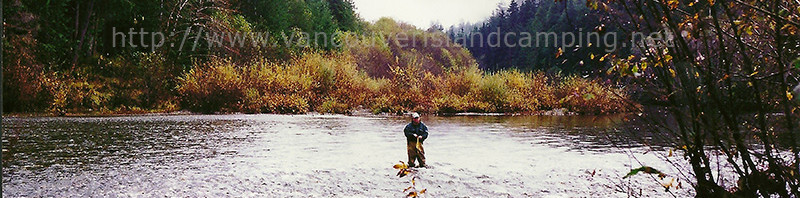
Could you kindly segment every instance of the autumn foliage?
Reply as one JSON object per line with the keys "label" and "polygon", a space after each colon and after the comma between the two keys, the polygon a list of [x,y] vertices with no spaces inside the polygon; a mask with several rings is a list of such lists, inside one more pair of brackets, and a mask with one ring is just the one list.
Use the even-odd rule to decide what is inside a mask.
{"label": "autumn foliage", "polygon": [[416,187],[416,179],[418,179],[417,175],[418,171],[414,169],[412,169],[404,162],[400,161],[400,164],[394,164],[393,168],[398,170],[397,176],[401,178],[405,177],[406,176],[410,176],[411,180],[410,181],[411,185],[403,190],[403,193],[406,193],[406,197],[418,197],[422,195],[427,192],[427,189],[417,190]]}
{"label": "autumn foliage", "polygon": [[[347,45],[344,51],[327,53],[312,51],[287,62],[258,61],[242,66],[225,59],[218,59],[196,65],[180,79],[178,89],[185,108],[199,112],[297,113],[314,111],[324,113],[349,113],[359,109],[369,109],[375,113],[399,113],[411,111],[444,114],[469,112],[533,114],[557,108],[565,108],[576,113],[589,114],[617,113],[630,111],[627,97],[624,91],[598,81],[587,80],[579,77],[564,77],[537,72],[524,72],[517,70],[509,70],[490,73],[480,70],[467,51],[459,47],[442,48],[428,46],[404,48],[392,43],[390,36],[378,34],[372,37],[345,36]],[[383,29],[397,33],[419,34],[420,39],[443,39],[445,43],[451,41],[441,33],[424,32],[404,24],[398,24],[390,19],[384,19],[369,26],[374,32]]]}
{"label": "autumn foliage", "polygon": [[[487,71],[481,70],[469,50],[453,41],[442,29],[433,27],[425,30],[386,17],[370,24],[357,18],[351,1],[212,1],[207,3],[191,1],[184,4],[173,1],[147,2],[58,0],[54,1],[10,1],[4,12],[9,10],[4,49],[4,106],[7,112],[42,112],[60,115],[71,113],[105,114],[114,113],[137,113],[184,110],[203,113],[228,112],[263,113],[349,113],[364,108],[375,113],[399,113],[411,111],[444,114],[470,112],[515,113],[534,114],[553,109],[564,108],[580,113],[597,114],[623,112],[628,110],[618,105],[625,97],[621,90],[612,88],[610,83],[591,81],[569,84],[571,90],[577,90],[578,99],[562,90],[561,74],[538,71],[508,70]],[[151,32],[185,31],[180,34],[192,39],[204,37],[198,30],[223,34],[265,32],[273,33],[263,39],[270,39],[272,44],[231,46],[200,40],[197,45],[151,48],[114,46],[114,27],[118,32],[130,28]],[[296,42],[305,38],[302,33],[327,33],[335,45],[302,45]],[[177,35],[164,38],[166,43],[184,44]],[[281,35],[300,36],[284,44]],[[232,37],[224,37],[219,42],[232,43]],[[77,28],[65,24],[77,24]]]}

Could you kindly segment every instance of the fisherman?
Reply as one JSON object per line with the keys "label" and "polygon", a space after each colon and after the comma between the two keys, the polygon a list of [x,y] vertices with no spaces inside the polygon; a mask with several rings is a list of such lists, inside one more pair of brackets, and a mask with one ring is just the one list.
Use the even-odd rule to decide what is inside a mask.
{"label": "fisherman", "polygon": [[421,122],[419,113],[411,113],[412,122],[407,125],[404,130],[405,135],[407,140],[408,162],[409,167],[415,167],[415,162],[417,159],[419,163],[419,167],[425,167],[425,158],[424,154],[423,145],[424,140],[428,137],[428,130],[426,125]]}

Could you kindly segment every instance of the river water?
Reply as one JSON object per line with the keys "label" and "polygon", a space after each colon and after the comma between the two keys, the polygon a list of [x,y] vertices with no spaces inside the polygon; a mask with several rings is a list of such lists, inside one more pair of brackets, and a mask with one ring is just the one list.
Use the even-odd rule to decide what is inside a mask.
{"label": "river water", "polygon": [[[410,185],[409,178],[398,178],[392,165],[406,160],[405,140],[401,131],[409,120],[403,117],[322,115],[189,115],[77,118],[3,118],[2,197],[255,197],[403,197],[403,189]],[[624,124],[622,115],[612,116],[491,116],[423,117],[423,121],[429,127],[430,137],[424,144],[429,167],[418,170],[417,189],[427,189],[426,197],[625,197],[631,196],[680,197],[691,195],[690,184],[683,183],[684,188],[667,191],[660,185],[661,181],[647,174],[621,179],[630,169],[646,165],[657,167],[667,174],[679,174],[677,170],[652,153],[664,152],[642,146],[617,129]]]}

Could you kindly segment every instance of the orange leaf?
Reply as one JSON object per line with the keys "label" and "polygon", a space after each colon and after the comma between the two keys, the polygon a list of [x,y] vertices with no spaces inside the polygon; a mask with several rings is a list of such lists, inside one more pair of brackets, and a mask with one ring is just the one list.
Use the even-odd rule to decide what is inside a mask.
{"label": "orange leaf", "polygon": [[676,9],[679,5],[679,4],[678,0],[669,0],[666,2],[669,8],[672,9]]}
{"label": "orange leaf", "polygon": [[404,192],[408,192],[407,191],[413,188],[413,186],[409,186],[408,188],[404,189],[403,193]]}
{"label": "orange leaf", "polygon": [[395,169],[406,169],[409,167],[405,164],[403,163],[401,164],[396,164],[392,167]]}
{"label": "orange leaf", "polygon": [[397,176],[401,177],[401,178],[409,174],[411,172],[407,171],[409,170],[404,169],[400,170],[397,174]]}
{"label": "orange leaf", "polygon": [[598,60],[601,62],[602,62],[611,54],[609,53],[610,54],[606,54]]}
{"label": "orange leaf", "polygon": [[563,49],[561,48],[559,48],[556,54],[555,58],[559,58],[563,53]]}

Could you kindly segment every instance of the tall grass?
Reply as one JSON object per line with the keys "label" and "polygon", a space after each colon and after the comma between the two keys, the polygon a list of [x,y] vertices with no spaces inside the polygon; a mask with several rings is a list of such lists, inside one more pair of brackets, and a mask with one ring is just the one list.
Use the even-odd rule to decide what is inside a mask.
{"label": "tall grass", "polygon": [[445,89],[446,93],[440,98],[435,99],[440,113],[479,112],[531,113],[546,110],[556,106],[552,88],[548,83],[548,78],[542,73],[525,73],[515,70],[503,71],[493,74],[485,74],[474,66],[465,68],[461,71],[456,71],[449,74],[445,77]]}
{"label": "tall grass", "polygon": [[259,61],[246,66],[239,67],[227,60],[213,60],[207,65],[197,65],[182,78],[178,90],[183,100],[183,107],[193,111],[202,112],[233,112],[238,111],[250,113],[303,113],[311,111],[316,111],[328,113],[347,113],[363,104],[367,104],[377,90],[376,81],[370,78],[364,73],[357,70],[350,57],[339,55],[324,55],[316,53],[309,54],[286,63],[274,63],[266,61]]}
{"label": "tall grass", "polygon": [[214,60],[208,62],[207,65],[197,66],[191,70],[181,79],[182,83],[178,89],[182,94],[185,108],[194,111],[204,112],[225,111],[232,111],[239,110],[238,105],[242,104],[245,93],[245,79],[243,79],[242,70],[238,68],[228,60]]}
{"label": "tall grass", "polygon": [[[586,80],[578,77],[566,77],[564,82],[554,80],[541,72],[524,72],[513,70],[486,73],[479,69],[468,51],[452,42],[441,32],[422,31],[410,25],[383,18],[366,29],[374,34],[358,35],[346,32],[342,37],[344,46],[342,51],[324,53],[309,51],[291,61],[278,63],[262,60],[244,65],[223,59],[213,59],[207,63],[198,63],[180,79],[178,88],[184,109],[201,112],[294,113],[314,111],[325,113],[349,113],[359,109],[370,109],[374,112],[402,113],[410,111],[447,114],[466,112],[518,113],[533,114],[556,108],[566,108],[577,113],[594,114],[624,112],[623,104],[627,97],[622,90],[612,88],[597,81]],[[402,33],[414,37],[408,40],[399,40],[393,35]],[[443,46],[426,46],[425,42],[451,44]]]}
{"label": "tall grass", "polygon": [[621,89],[611,87],[593,80],[584,79],[579,77],[571,76],[563,79],[556,94],[560,99],[559,103],[563,107],[573,112],[585,114],[602,114],[626,112],[631,111],[627,94]]}
{"label": "tall grass", "polygon": [[316,112],[346,114],[358,109],[370,109],[374,112],[402,113],[411,111],[446,114],[468,112],[516,113],[533,114],[556,108],[566,108],[573,112],[584,114],[600,114],[626,112],[627,96],[623,90],[610,87],[599,82],[571,76],[555,82],[542,72],[524,72],[512,70],[486,74],[474,65],[451,69],[438,76],[416,64],[391,67],[388,78],[370,77],[355,64],[352,56],[342,53],[324,55],[319,53],[306,53],[306,55],[286,63],[276,63],[261,61],[240,67],[227,60],[214,60],[204,65],[198,65],[181,78],[179,88],[184,108],[199,112],[294,113]]}
{"label": "tall grass", "polygon": [[19,54],[12,57],[18,61],[10,64],[3,69],[10,77],[5,79],[4,96],[12,100],[3,104],[13,106],[9,111],[16,112],[45,112],[58,114],[75,113],[103,114],[116,113],[139,113],[177,110],[173,102],[176,98],[170,93],[175,84],[171,77],[174,70],[161,54],[155,53],[137,53],[132,56],[97,57],[98,67],[78,67],[59,72],[45,71],[42,65],[31,62],[32,57],[23,57],[31,54]]}

